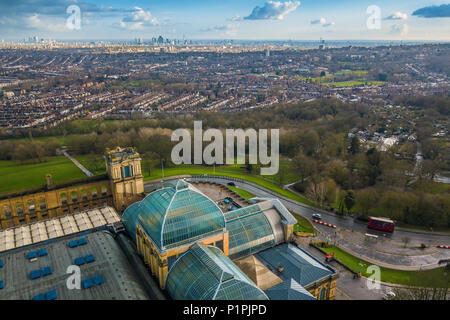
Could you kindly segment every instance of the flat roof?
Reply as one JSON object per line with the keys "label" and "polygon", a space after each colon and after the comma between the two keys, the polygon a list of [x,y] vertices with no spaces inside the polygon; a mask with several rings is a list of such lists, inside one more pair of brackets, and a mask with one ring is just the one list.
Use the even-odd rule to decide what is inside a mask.
{"label": "flat roof", "polygon": [[[21,247],[0,253],[0,258],[3,262],[3,267],[0,268],[0,280],[3,280],[4,287],[0,291],[0,300],[30,300],[37,295],[56,290],[57,299],[64,300],[141,300],[149,298],[144,288],[122,249],[107,229],[80,232],[48,241]],[[68,289],[66,283],[71,274],[66,273],[68,266],[75,264],[75,259],[91,255],[95,258],[93,262],[86,262],[80,266],[81,276],[81,281],[102,275],[104,282],[85,289],[81,283],[81,289]],[[31,280],[31,271],[41,270],[51,267],[51,274]],[[28,254],[39,251],[44,248],[48,254],[29,259]],[[85,239],[87,243],[70,248],[69,244],[81,239]]]}
{"label": "flat roof", "polygon": [[120,221],[120,218],[114,208],[105,205],[105,207],[93,209],[50,219],[36,222],[27,225],[23,225],[7,229],[0,230],[0,252],[1,252],[28,245],[71,234],[99,227]]}
{"label": "flat roof", "polygon": [[381,221],[390,223],[394,223],[394,221],[390,219],[382,217],[374,217],[372,216],[368,218],[373,219]]}

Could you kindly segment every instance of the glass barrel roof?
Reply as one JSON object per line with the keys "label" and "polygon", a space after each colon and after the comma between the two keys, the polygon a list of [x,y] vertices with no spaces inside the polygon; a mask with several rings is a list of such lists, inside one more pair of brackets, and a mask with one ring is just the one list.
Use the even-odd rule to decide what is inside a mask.
{"label": "glass barrel roof", "polygon": [[197,189],[182,180],[178,180],[176,185],[167,187],[156,191],[150,194],[143,200],[134,204],[125,210],[123,217],[124,224],[129,232],[134,238],[136,231],[136,224],[140,224],[157,246],[162,250],[184,244],[225,229],[225,219],[223,214],[219,207],[210,199],[204,195]]}
{"label": "glass barrel roof", "polygon": [[272,227],[265,214],[261,211],[257,205],[254,205],[230,212],[230,214],[226,215],[226,225],[229,232],[229,254],[230,258],[234,259],[243,257],[247,255],[252,254],[275,245],[275,238]]}
{"label": "glass barrel roof", "polygon": [[194,245],[175,262],[169,271],[166,284],[166,288],[173,299],[178,300],[263,300],[268,299],[264,292],[260,289],[227,257],[218,248],[198,243]]}

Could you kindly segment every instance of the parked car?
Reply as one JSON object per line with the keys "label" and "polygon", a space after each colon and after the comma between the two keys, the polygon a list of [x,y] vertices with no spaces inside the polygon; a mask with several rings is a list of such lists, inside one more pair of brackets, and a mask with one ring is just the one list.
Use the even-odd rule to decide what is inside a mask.
{"label": "parked car", "polygon": [[313,219],[321,220],[322,219],[321,214],[316,213],[312,215]]}
{"label": "parked car", "polygon": [[236,186],[234,182],[228,182],[227,185],[230,186],[236,187],[234,186]]}

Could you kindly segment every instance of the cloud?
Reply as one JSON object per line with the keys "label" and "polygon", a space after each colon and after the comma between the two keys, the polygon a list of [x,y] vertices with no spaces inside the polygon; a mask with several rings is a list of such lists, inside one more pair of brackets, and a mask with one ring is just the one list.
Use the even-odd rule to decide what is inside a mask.
{"label": "cloud", "polygon": [[310,23],[314,25],[316,24],[320,24],[322,25],[326,24],[326,19],[322,17],[322,18],[316,20],[312,20]]}
{"label": "cloud", "polygon": [[71,31],[65,27],[65,25],[68,15],[66,11],[69,6],[74,4],[80,7],[81,13],[81,26],[87,26],[90,20],[97,21],[104,17],[116,16],[124,12],[129,12],[129,9],[115,9],[111,7],[105,7],[83,1],[71,0],[22,0],[8,1],[0,0],[0,24],[2,35],[7,34],[22,35],[26,32],[56,32]]}
{"label": "cloud", "polygon": [[200,30],[202,32],[218,32],[227,35],[236,35],[237,31],[238,31],[239,25],[237,24],[229,24],[225,25],[222,25],[205,28]]}
{"label": "cloud", "polygon": [[139,7],[134,7],[132,12],[125,16],[120,23],[120,27],[124,29],[131,30],[139,30],[145,27],[154,26],[159,24],[158,20],[152,15],[150,11],[146,11]]}
{"label": "cloud", "polygon": [[420,17],[427,18],[437,18],[450,17],[450,4],[442,4],[444,5],[436,6],[429,6],[421,8],[413,12],[412,16],[413,15]]}
{"label": "cloud", "polygon": [[300,1],[288,1],[284,2],[276,1],[267,1],[262,7],[256,6],[253,10],[250,15],[243,18],[246,20],[283,20],[284,16],[296,10],[300,5]]}
{"label": "cloud", "polygon": [[329,22],[331,23],[327,23],[323,24],[323,27],[329,27],[336,24],[334,23],[336,22]]}
{"label": "cloud", "polygon": [[391,34],[398,34],[402,36],[406,36],[407,35],[409,30],[409,26],[406,24],[401,25],[401,24],[399,25],[393,25],[391,28]]}
{"label": "cloud", "polygon": [[229,19],[226,20],[230,21],[240,21],[244,19],[239,15],[235,15],[235,16]]}
{"label": "cloud", "polygon": [[406,13],[398,12],[395,13],[383,19],[386,20],[406,20],[408,16]]}

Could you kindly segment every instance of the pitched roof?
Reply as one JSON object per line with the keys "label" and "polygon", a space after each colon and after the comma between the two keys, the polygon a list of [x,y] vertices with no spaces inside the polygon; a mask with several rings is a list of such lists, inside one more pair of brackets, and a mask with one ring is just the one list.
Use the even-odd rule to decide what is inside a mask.
{"label": "pitched roof", "polygon": [[303,287],[299,284],[293,279],[288,280],[283,282],[273,287],[264,291],[268,296],[270,300],[316,300],[316,298]]}
{"label": "pitched roof", "polygon": [[257,258],[252,255],[242,259],[236,260],[234,262],[259,288],[263,290],[270,288],[279,284],[283,282],[283,281],[260,262]]}

